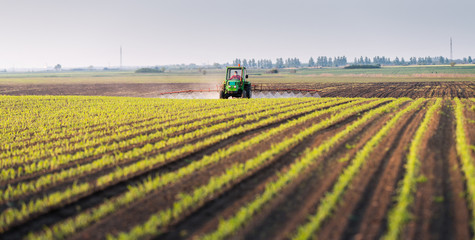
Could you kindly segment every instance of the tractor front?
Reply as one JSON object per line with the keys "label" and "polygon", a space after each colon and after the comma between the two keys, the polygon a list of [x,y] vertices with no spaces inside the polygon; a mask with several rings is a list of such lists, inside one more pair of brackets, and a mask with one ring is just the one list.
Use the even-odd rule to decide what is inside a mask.
{"label": "tractor front", "polygon": [[243,98],[251,98],[251,84],[248,80],[247,81],[248,77],[246,69],[247,68],[239,66],[232,66],[226,68],[226,77],[223,83],[222,88],[220,92],[220,99],[226,99],[230,97]]}

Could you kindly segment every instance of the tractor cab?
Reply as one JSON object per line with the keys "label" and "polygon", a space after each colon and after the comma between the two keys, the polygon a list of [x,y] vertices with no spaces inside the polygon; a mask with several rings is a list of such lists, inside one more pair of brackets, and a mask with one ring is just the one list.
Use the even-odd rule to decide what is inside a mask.
{"label": "tractor cab", "polygon": [[222,89],[220,93],[220,98],[238,97],[243,98],[251,98],[251,85],[249,81],[247,81],[248,76],[247,73],[246,68],[240,66],[235,66],[227,67],[226,72],[226,77],[223,83]]}

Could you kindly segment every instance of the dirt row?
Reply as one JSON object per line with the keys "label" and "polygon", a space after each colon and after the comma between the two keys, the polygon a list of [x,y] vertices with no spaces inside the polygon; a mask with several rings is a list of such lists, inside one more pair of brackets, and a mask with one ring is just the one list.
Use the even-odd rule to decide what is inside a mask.
{"label": "dirt row", "polygon": [[[471,218],[466,196],[465,180],[455,148],[455,130],[454,101],[445,98],[442,108],[433,119],[420,147],[420,171],[413,203],[410,209],[412,216],[402,234],[402,239],[469,239],[474,236],[470,226]],[[399,183],[405,173],[406,156],[412,139],[433,99],[425,102],[423,107],[405,114],[391,131],[377,146],[343,195],[339,204],[332,214],[315,234],[320,239],[380,239],[386,231],[388,213],[394,205]],[[308,221],[309,215],[315,213],[323,197],[330,191],[340,175],[360,149],[375,135],[395,113],[387,113],[369,121],[344,138],[327,153],[321,157],[261,210],[234,235],[234,239],[288,239],[294,234],[297,228]],[[217,193],[187,211],[170,225],[162,229],[164,232],[155,239],[193,239],[215,230],[221,220],[231,217],[243,206],[257,197],[265,188],[266,184],[274,180],[302,155],[306,149],[315,147],[342,130],[358,118],[360,114],[347,118],[310,136],[272,159],[269,163],[226,186]],[[129,230],[136,224],[143,223],[154,213],[171,207],[182,192],[190,192],[209,181],[211,177],[220,175],[233,164],[241,163],[258,155],[272,146],[327,117],[325,115],[292,128],[268,140],[263,141],[245,151],[236,153],[177,182],[160,189],[106,217],[74,235],[71,239],[104,239],[109,232],[113,234]],[[32,231],[36,231],[91,208],[126,191],[128,185],[134,185],[150,176],[176,170],[204,156],[241,142],[285,122],[285,121],[238,135],[161,167],[97,192],[60,208],[44,214],[6,232],[4,236],[18,238]],[[471,144],[475,145],[475,112],[473,101],[463,100],[466,105],[467,131]],[[406,103],[400,109],[410,105]]]}
{"label": "dirt row", "polygon": [[[117,151],[122,152],[126,152],[135,148],[139,148],[149,144],[155,143],[163,139],[163,137],[159,137],[157,138],[141,142],[137,144],[127,146],[111,151],[107,151],[103,153],[77,160],[67,164],[62,165],[62,167],[58,169],[45,169],[45,170],[13,179],[5,183],[1,183],[0,186],[9,184],[13,186],[19,182],[30,181],[38,178],[45,174],[49,174],[66,170],[70,168],[75,167],[79,164],[80,165],[87,164],[99,159],[104,156],[112,154]],[[95,145],[89,146],[87,148],[95,147],[103,145],[108,145],[120,141],[124,141],[139,136],[149,135],[161,130],[159,126],[158,128],[150,130],[139,132],[128,136],[124,139],[113,139],[107,142],[99,143]],[[199,129],[203,127],[210,127],[216,123],[210,123],[208,124],[185,129],[184,130],[175,132],[166,136],[168,138],[176,137]],[[179,147],[192,142],[202,140],[202,138],[196,138],[185,142],[184,142],[179,145],[171,145],[158,151],[150,152],[146,156],[152,156],[160,152],[165,152],[169,149]],[[236,115],[230,116],[223,119],[220,121],[227,121],[232,120],[236,117],[242,117],[247,115],[244,113],[239,113]],[[85,149],[83,148],[79,148],[74,150],[61,153],[64,154],[70,154],[72,155]],[[198,121],[214,117],[212,116],[203,116],[202,118],[195,120]],[[284,104],[279,107],[288,107],[293,106],[290,104]],[[119,165],[121,166],[130,164],[130,160]],[[108,133],[107,135],[115,134],[121,132],[117,131]],[[43,160],[51,156],[47,156],[42,158],[36,159],[37,160]],[[169,127],[179,126],[176,123],[168,126]],[[260,110],[253,113],[259,113],[266,110]],[[23,165],[19,164],[13,168],[17,168]],[[304,104],[308,102],[302,102],[298,104]],[[111,167],[116,168],[119,164]],[[68,143],[75,143],[74,140]],[[53,142],[56,140],[51,140],[49,142]],[[142,125],[137,128],[142,128]],[[140,158],[146,157],[145,155]]]}
{"label": "dirt row", "polygon": [[[340,83],[336,82],[330,83],[263,83],[253,82],[257,89],[267,90],[280,89],[312,89],[319,90],[319,94],[323,97],[405,97],[416,98],[443,97],[454,98],[452,97],[466,98],[475,97],[475,83],[472,81],[465,81],[459,82],[453,81],[447,82],[440,81],[436,82],[386,82],[364,83],[359,82],[355,83]],[[187,90],[212,89],[217,89],[216,84],[212,84],[196,83],[197,84],[185,83],[120,83],[116,84],[49,84],[27,85],[0,85],[0,95],[75,95],[98,96],[121,96],[144,97],[157,97],[160,93]]]}
{"label": "dirt row", "polygon": [[0,95],[13,95],[17,96],[22,95],[72,95],[95,96],[122,96],[145,97],[156,97],[158,93],[176,91],[195,89],[203,89],[216,88],[215,83],[214,85],[198,83],[194,84],[186,83],[125,83],[103,84],[29,84],[7,85],[0,85]]}
{"label": "dirt row", "polygon": [[[127,185],[135,185],[148,178],[156,175],[176,170],[187,165],[193,161],[201,158],[206,155],[209,155],[225,147],[261,133],[270,128],[275,127],[290,120],[295,119],[308,113],[297,115],[266,126],[236,135],[206,148],[185,156],[183,156],[171,162],[151,167],[141,173],[136,177],[122,180],[116,184],[104,189],[96,189],[70,201],[64,205],[57,206],[50,211],[35,218],[27,220],[7,233],[7,235],[20,236],[25,234],[33,229],[40,229],[44,225],[49,225],[58,221],[67,216],[71,216],[79,213],[79,209],[82,211],[95,206],[105,201],[111,197],[119,194],[127,190]],[[97,173],[85,175],[75,179],[65,181],[59,184],[42,191],[41,195],[37,194],[24,196],[16,201],[7,203],[10,207],[21,203],[21,202],[35,198],[47,193],[60,190],[75,182],[93,181],[97,177],[113,170],[117,166],[111,166],[113,167],[104,169]],[[194,184],[202,183],[212,176],[213,171],[204,171],[206,176],[201,181],[193,180]],[[192,188],[194,185],[183,184],[179,186],[176,191]],[[234,160],[247,159],[241,154],[236,156]],[[228,165],[236,162],[228,160]],[[3,210],[7,205],[1,205]],[[286,134],[281,134],[280,137],[286,136]],[[271,146],[266,145],[265,149]],[[254,150],[249,152],[254,154]],[[192,141],[197,141],[197,138]],[[328,117],[326,115],[321,117]]]}
{"label": "dirt row", "polygon": [[[398,183],[403,177],[407,150],[416,130],[423,118],[427,108],[422,108],[406,115],[375,150],[344,196],[335,213],[328,219],[317,233],[318,239],[380,239],[386,230],[388,211],[395,205],[394,198],[397,192]],[[454,137],[452,101],[445,101],[442,113],[433,120],[431,129],[425,137],[422,149],[427,149],[420,158],[425,160],[421,167],[421,174],[426,180],[421,179],[412,209],[414,216],[404,232],[404,239],[423,239],[427,238],[444,239],[467,239],[471,237],[469,212],[466,201],[461,195],[465,191],[463,173],[452,169],[460,169],[454,150],[455,146]],[[329,191],[344,168],[350,164],[349,160],[392,116],[388,114],[371,121],[349,136],[327,154],[282,192],[242,229],[233,236],[238,239],[286,239],[292,236],[298,226],[305,223],[310,213],[314,213],[322,197]],[[251,201],[264,190],[265,184],[277,178],[276,172],[285,171],[306,148],[316,146],[326,139],[350,124],[355,118],[351,118],[309,137],[283,154],[278,156],[271,164],[251,174],[236,185],[231,186],[196,209],[192,210],[174,224],[165,229],[165,233],[155,239],[192,239],[214,230],[218,225],[220,220],[233,216],[239,208]],[[170,192],[161,191],[127,209],[122,210],[81,232],[75,239],[104,237],[96,232],[103,230],[114,233],[129,229],[129,224],[117,219],[126,218],[141,222],[147,221],[150,213],[166,208],[177,192],[175,189]],[[189,192],[193,188],[207,181],[196,181],[209,174],[205,179],[218,173],[215,169],[208,169],[206,174],[202,173],[199,178],[187,179],[179,189]],[[229,163],[248,159],[261,151],[255,149],[250,149],[250,153],[229,159]],[[271,143],[263,143],[257,149],[267,149]],[[278,142],[282,138],[275,138],[272,142]],[[452,141],[443,141],[447,138]]]}
{"label": "dirt row", "polygon": [[464,98],[468,98],[475,97],[475,83],[467,81],[468,82],[388,82],[366,83],[317,83],[313,84],[303,83],[262,84],[261,88],[267,90],[278,88],[295,88],[314,89],[318,90],[321,97],[394,97],[427,98],[436,97],[451,98],[455,97]]}
{"label": "dirt row", "polygon": [[[464,197],[465,190],[464,178],[455,152],[453,102],[444,100],[442,111],[432,120],[430,129],[423,140],[421,158],[422,163],[414,203],[410,210],[414,214],[403,233],[402,239],[469,239],[474,236],[470,228],[470,217],[466,199]],[[317,233],[318,239],[380,239],[386,230],[388,212],[395,205],[394,198],[397,193],[398,183],[404,176],[407,150],[416,130],[425,115],[426,107],[406,115],[382,142],[378,146],[344,195],[338,208]],[[238,239],[286,239],[292,236],[298,226],[305,223],[310,213],[314,213],[325,193],[329,191],[344,168],[350,163],[341,159],[351,159],[355,154],[367,141],[388,120],[389,116],[384,116],[369,123],[353,136],[344,141],[298,179],[282,192],[242,229],[233,236]],[[239,208],[262,192],[265,183],[277,177],[275,175],[262,180],[258,174],[254,179],[261,179],[256,181],[249,180],[223,194],[169,229],[167,233],[160,235],[156,239],[192,239],[215,229],[221,220],[234,215]],[[326,133],[319,133],[306,140],[305,147],[314,146],[343,128],[343,124]],[[290,149],[288,162],[294,162],[298,155],[294,151],[301,153],[302,149]]]}

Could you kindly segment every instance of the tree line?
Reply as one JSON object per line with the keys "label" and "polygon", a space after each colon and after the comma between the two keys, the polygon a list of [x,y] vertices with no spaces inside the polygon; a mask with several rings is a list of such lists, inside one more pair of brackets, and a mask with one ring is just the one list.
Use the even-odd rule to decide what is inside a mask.
{"label": "tree line", "polygon": [[[332,57],[320,56],[315,58],[311,57],[306,63],[301,62],[299,58],[286,58],[288,59],[278,58],[273,61],[270,59],[242,59],[238,58],[234,59],[232,64],[236,66],[241,65],[250,68],[266,69],[277,68],[290,68],[313,67],[338,67],[350,64],[345,56]],[[408,59],[396,57],[393,59],[383,56],[376,56],[372,58],[362,56],[358,58],[354,58],[352,64],[363,65],[377,64],[384,65],[425,65],[446,64],[450,64],[451,62],[462,63],[474,63],[472,58],[470,56],[454,61],[452,61],[447,58],[442,56],[436,57],[411,57]]]}

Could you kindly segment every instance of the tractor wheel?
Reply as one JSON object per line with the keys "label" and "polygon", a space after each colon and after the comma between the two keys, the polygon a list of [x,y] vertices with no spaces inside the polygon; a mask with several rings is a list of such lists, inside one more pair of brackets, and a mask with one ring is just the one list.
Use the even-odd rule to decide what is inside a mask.
{"label": "tractor wheel", "polygon": [[251,89],[248,85],[246,88],[246,92],[247,98],[251,98],[252,94]]}
{"label": "tractor wheel", "polygon": [[245,88],[242,92],[242,93],[241,97],[244,98],[248,98],[247,94],[247,90]]}
{"label": "tractor wheel", "polygon": [[220,97],[218,98],[222,99],[225,99],[225,96],[224,91],[220,91]]}

